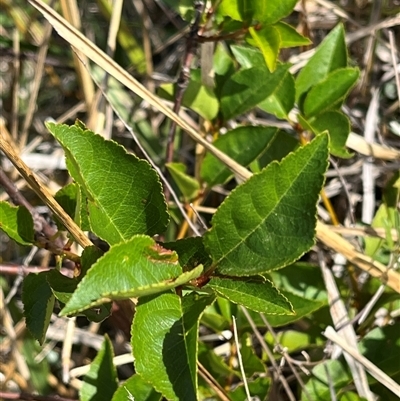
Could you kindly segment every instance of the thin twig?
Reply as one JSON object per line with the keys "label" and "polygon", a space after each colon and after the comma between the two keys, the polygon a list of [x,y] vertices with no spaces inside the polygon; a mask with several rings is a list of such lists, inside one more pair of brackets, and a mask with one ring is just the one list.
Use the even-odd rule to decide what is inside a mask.
{"label": "thin twig", "polygon": [[199,369],[198,371],[200,375],[208,384],[215,392],[219,398],[223,401],[231,401],[230,399],[224,390],[221,386],[207,370],[200,362],[197,362],[198,367]]}
{"label": "thin twig", "polygon": [[323,333],[324,336],[338,345],[347,353],[353,357],[357,362],[364,366],[373,377],[380,383],[396,395],[400,394],[400,385],[398,384],[384,372],[369,360],[359,353],[357,349],[351,346],[329,325]]}
{"label": "thin twig", "polygon": [[312,401],[312,397],[306,388],[304,383],[296,368],[292,362],[292,359],[285,349],[280,343],[276,334],[272,327],[263,313],[260,313],[261,318],[266,326],[268,330],[271,334],[279,350],[288,364],[290,369],[291,369],[299,384],[304,394],[309,401]]}
{"label": "thin twig", "polygon": [[234,338],[236,346],[236,349],[238,360],[239,365],[242,376],[243,383],[247,399],[247,401],[251,401],[251,397],[247,382],[246,373],[244,369],[244,367],[241,354],[240,345],[238,337],[236,320],[235,316],[232,316],[233,328]]}
{"label": "thin twig", "polygon": [[[199,24],[202,11],[202,2],[196,1],[194,6],[195,14],[195,18],[193,24],[192,23],[187,39],[184,60],[177,83],[173,112],[178,114],[182,104],[184,94],[188,86],[190,75],[190,68],[198,45],[197,38],[197,34],[199,30]],[[173,161],[174,148],[175,136],[177,125],[175,121],[171,121],[171,123],[167,138],[166,153],[166,163],[169,163]],[[166,187],[165,196],[168,203],[170,194]]]}
{"label": "thin twig", "polygon": [[76,321],[76,317],[72,317],[67,319],[67,328],[65,332],[65,335],[62,347],[61,357],[62,367],[62,379],[65,384],[68,384],[70,377],[69,373],[71,362],[71,357],[73,341],[73,337],[75,328]]}
{"label": "thin twig", "polygon": [[[320,266],[328,295],[330,313],[335,327],[342,326],[340,332],[350,345],[357,349],[357,338],[353,326],[349,324],[350,320],[346,309],[341,297],[332,273],[326,266],[321,250],[318,255]],[[345,359],[349,367],[358,393],[361,397],[365,397],[368,401],[372,401],[374,398],[370,390],[365,370],[352,358],[347,354],[345,354]],[[331,356],[335,359],[339,356]]]}
{"label": "thin twig", "polygon": [[296,398],[293,393],[286,379],[282,374],[280,368],[276,362],[273,354],[265,342],[263,337],[257,328],[257,327],[252,318],[244,306],[240,306],[241,309],[249,323],[251,327],[261,346],[266,353],[272,366],[288,397],[290,401],[296,401]]}

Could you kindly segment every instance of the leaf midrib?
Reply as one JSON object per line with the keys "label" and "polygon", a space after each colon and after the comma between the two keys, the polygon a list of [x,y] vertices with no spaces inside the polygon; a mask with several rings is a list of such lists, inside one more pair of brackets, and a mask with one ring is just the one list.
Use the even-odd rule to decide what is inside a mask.
{"label": "leaf midrib", "polygon": [[[289,187],[278,200],[275,207],[270,210],[270,211],[260,223],[256,225],[256,227],[251,231],[240,241],[225,254],[220,257],[214,264],[218,266],[220,262],[225,259],[241,245],[257,230],[263,225],[268,217],[274,212],[284,196],[288,193],[289,190],[294,184],[301,175],[301,174],[309,163],[305,163],[296,178]],[[264,173],[270,169],[272,165],[279,165],[279,162],[272,162],[267,168]],[[219,243],[218,234],[216,237]],[[286,161],[284,159],[281,163]],[[309,160],[312,158],[310,156]],[[314,155],[316,151],[315,149]]]}

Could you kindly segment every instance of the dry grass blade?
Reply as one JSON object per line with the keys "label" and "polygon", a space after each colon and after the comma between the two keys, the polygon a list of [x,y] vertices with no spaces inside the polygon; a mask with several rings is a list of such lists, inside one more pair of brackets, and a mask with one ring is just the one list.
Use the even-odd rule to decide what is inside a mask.
{"label": "dry grass blade", "polygon": [[0,150],[3,151],[8,158],[38,196],[60,220],[69,232],[83,248],[93,245],[91,241],[87,238],[83,232],[72,219],[56,201],[50,192],[40,181],[36,175],[21,159],[6,139],[5,128],[4,126],[0,125]]}
{"label": "dry grass blade", "polygon": [[[362,213],[361,221],[366,224],[371,224],[374,215],[375,205],[375,182],[374,171],[375,167],[372,158],[370,157],[364,161],[362,169],[363,194]],[[366,117],[364,135],[365,140],[368,144],[372,144],[375,140],[375,136],[378,126],[379,94],[379,90],[372,88],[372,98],[369,105]]]}
{"label": "dry grass blade", "polygon": [[[382,227],[364,227],[366,226],[360,227],[345,227],[329,226],[329,229],[337,233],[347,236],[360,236],[364,237],[369,236],[378,238],[385,239],[387,235],[387,230]],[[398,241],[398,231],[395,229],[391,229],[389,233],[390,233],[393,241]]]}
{"label": "dry grass blade", "polygon": [[361,136],[351,132],[348,137],[346,144],[346,146],[355,151],[361,154],[366,156],[370,156],[384,160],[390,161],[393,160],[400,160],[400,151],[386,146],[380,145],[376,143],[369,143]]}
{"label": "dry grass blade", "polygon": [[371,258],[360,253],[347,241],[339,235],[328,228],[329,227],[319,221],[317,224],[317,237],[326,245],[337,252],[342,254],[351,262],[374,277],[380,278],[382,282],[390,287],[397,292],[400,293],[400,274],[393,270],[388,269],[387,267]]}
{"label": "dry grass blade", "polygon": [[[335,281],[333,274],[330,269],[326,265],[321,251],[319,254],[319,258],[322,275],[324,280],[328,295],[330,313],[334,324],[336,328],[343,327],[337,332],[341,334],[352,347],[357,347],[357,337],[354,329],[350,322],[350,319],[338,288]],[[345,354],[345,359],[349,367],[358,393],[361,397],[365,397],[369,401],[375,400],[370,390],[365,370],[352,358],[347,354]]]}
{"label": "dry grass blade", "polygon": [[[76,54],[74,52],[73,55],[74,63],[78,78],[81,84],[81,86],[84,96],[86,105],[88,110],[89,110],[94,98],[94,86],[92,81],[90,75],[85,67],[80,60],[87,62],[87,57],[84,52]],[[76,0],[60,0],[60,4],[64,15],[67,20],[76,28],[80,28],[81,23],[80,18],[79,8]]]}
{"label": "dry grass blade", "polygon": [[247,179],[252,174],[245,168],[220,151],[207,141],[188,124],[162,102],[158,97],[154,95],[135,79],[119,65],[84,36],[56,12],[47,5],[42,0],[28,0],[32,5],[39,10],[52,25],[61,36],[77,50],[81,52],[125,86],[131,90],[177,124],[186,132],[198,143],[202,145],[211,153],[225,164],[238,176],[243,179]]}
{"label": "dry grass blade", "polygon": [[241,373],[247,399],[247,401],[251,401],[252,397],[251,397],[247,381],[246,375],[241,354],[240,345],[238,337],[237,327],[236,320],[235,316],[232,315],[234,337],[237,353],[238,361],[240,368]]}
{"label": "dry grass blade", "polygon": [[392,379],[381,370],[375,365],[366,358],[361,355],[358,350],[352,347],[330,326],[328,326],[323,334],[330,340],[339,345],[344,351],[350,355],[365,367],[372,376],[379,382],[391,391],[396,395],[400,395],[400,386]]}

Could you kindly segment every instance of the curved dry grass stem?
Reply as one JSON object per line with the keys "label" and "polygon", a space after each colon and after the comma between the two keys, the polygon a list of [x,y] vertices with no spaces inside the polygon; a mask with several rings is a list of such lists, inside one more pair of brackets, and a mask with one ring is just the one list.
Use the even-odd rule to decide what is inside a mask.
{"label": "curved dry grass stem", "polygon": [[355,360],[364,366],[368,371],[376,380],[387,388],[391,391],[396,395],[400,395],[400,385],[398,384],[391,378],[374,364],[366,358],[360,354],[356,348],[352,347],[329,325],[324,332],[324,336],[338,345],[347,353],[352,356]]}

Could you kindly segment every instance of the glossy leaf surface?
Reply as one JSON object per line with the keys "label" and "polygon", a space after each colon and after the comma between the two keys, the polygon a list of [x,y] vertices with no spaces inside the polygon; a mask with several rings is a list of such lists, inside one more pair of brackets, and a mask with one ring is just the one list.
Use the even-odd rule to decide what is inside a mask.
{"label": "glossy leaf surface", "polygon": [[34,338],[38,340],[40,344],[43,344],[53,310],[55,299],[46,278],[48,272],[44,272],[37,274],[31,273],[26,276],[23,283],[22,292],[22,299],[24,306],[24,315],[26,322],[26,326]]}
{"label": "glossy leaf surface", "polygon": [[[70,278],[63,275],[57,270],[51,270],[47,276],[47,280],[55,297],[63,305],[67,304],[71,298],[79,283],[78,278]],[[80,314],[85,315],[90,321],[95,322],[100,322],[107,318],[110,314],[111,308],[111,303],[107,303],[102,305],[98,305],[96,308],[83,310]]]}
{"label": "glossy leaf surface", "polygon": [[85,375],[82,386],[80,390],[80,401],[110,401],[118,386],[116,368],[113,363],[113,357],[114,355],[111,342],[107,335],[106,335],[101,348],[92,363],[91,363],[89,372]]}
{"label": "glossy leaf surface", "polygon": [[240,70],[234,74],[226,81],[221,94],[221,110],[226,120],[246,112],[254,107],[273,93],[276,88],[279,87],[286,74],[286,69],[279,66],[273,73],[269,72],[267,68],[259,66]]}
{"label": "glossy leaf surface", "polygon": [[314,86],[326,78],[329,73],[337,69],[347,67],[347,50],[345,42],[345,32],[342,24],[338,24],[338,26],[329,33],[321,44],[317,48],[314,54],[299,74],[296,80],[296,101],[301,104],[305,93],[309,91],[312,86]]}
{"label": "glossy leaf surface", "polygon": [[34,241],[34,234],[32,214],[23,206],[13,206],[6,202],[0,201],[0,229],[4,231],[8,236],[21,245],[31,245]]}
{"label": "glossy leaf surface", "polygon": [[338,157],[345,158],[351,157],[352,155],[346,148],[346,143],[350,130],[350,122],[348,117],[340,111],[334,110],[329,110],[307,120],[299,114],[299,121],[303,128],[309,130],[317,135],[325,131],[328,131],[330,139],[329,149],[332,154]]}
{"label": "glossy leaf surface", "polygon": [[183,284],[200,275],[202,271],[202,266],[182,274],[182,269],[178,262],[178,257],[176,253],[161,247],[152,238],[144,236],[136,236],[129,241],[114,246],[89,269],[61,313],[63,315],[79,312],[89,307],[93,307],[112,300],[143,296],[165,291]]}
{"label": "glossy leaf surface", "polygon": [[322,81],[313,87],[307,95],[304,104],[304,113],[306,117],[311,117],[341,105],[341,103],[355,84],[359,76],[359,70],[355,68],[345,68],[336,70],[328,75],[325,80]]}
{"label": "glossy leaf surface", "polygon": [[150,383],[169,400],[197,401],[197,340],[199,319],[205,307],[213,301],[214,297],[210,296],[202,296],[192,293],[181,298],[177,295],[167,292],[159,295],[141,298],[137,306],[132,328],[132,346],[135,359],[135,369],[142,376],[144,380]]}
{"label": "glossy leaf surface", "polygon": [[277,29],[280,36],[280,47],[285,48],[299,46],[306,46],[312,43],[309,39],[297,32],[295,28],[290,25],[281,21],[274,24],[275,29]]}
{"label": "glossy leaf surface", "polygon": [[254,45],[260,49],[263,55],[266,64],[268,68],[271,72],[275,71],[278,57],[279,51],[281,44],[281,40],[280,35],[277,29],[273,26],[269,25],[259,30],[257,30],[251,27],[249,28],[249,32],[254,43]]}
{"label": "glossy leaf surface", "polygon": [[162,395],[154,390],[154,388],[149,383],[145,382],[143,378],[137,374],[134,375],[120,385],[120,386],[113,396],[112,401],[129,401],[130,397],[136,401],[160,401]]}
{"label": "glossy leaf surface", "polygon": [[286,70],[285,74],[281,78],[279,84],[275,87],[272,93],[264,100],[257,106],[265,111],[274,115],[279,118],[289,120],[288,115],[294,106],[295,98],[295,82],[293,76],[289,71],[290,65],[288,64],[284,64],[279,67]]}
{"label": "glossy leaf surface", "polygon": [[[243,166],[247,166],[262,154],[278,134],[279,129],[274,127],[243,126],[230,131],[220,137],[213,143],[215,147],[219,149]],[[232,176],[232,172],[225,165],[212,155],[209,152],[204,159],[201,168],[201,177],[211,186],[224,183]]]}
{"label": "glossy leaf surface", "polygon": [[186,166],[182,163],[165,163],[168,170],[186,201],[190,201],[194,199],[198,194],[200,186],[197,180],[186,173]]}
{"label": "glossy leaf surface", "polygon": [[237,304],[245,306],[245,307],[254,311],[272,314],[293,314],[293,310],[290,303],[273,285],[270,281],[253,278],[243,281],[234,280],[226,278],[213,277],[208,285],[212,288],[220,295]]}
{"label": "glossy leaf surface", "polygon": [[283,266],[293,262],[308,250],[314,243],[316,216],[316,206],[327,166],[328,148],[328,137],[322,134],[309,144],[286,157],[281,163],[272,163],[260,173],[255,175],[233,191],[219,207],[212,220],[212,228],[204,236],[205,245],[212,257],[217,272],[221,274],[240,276],[248,276],[263,273]]}

